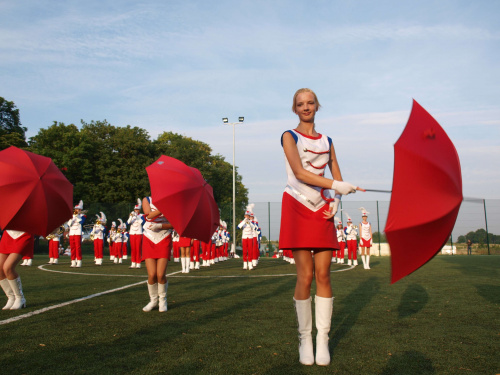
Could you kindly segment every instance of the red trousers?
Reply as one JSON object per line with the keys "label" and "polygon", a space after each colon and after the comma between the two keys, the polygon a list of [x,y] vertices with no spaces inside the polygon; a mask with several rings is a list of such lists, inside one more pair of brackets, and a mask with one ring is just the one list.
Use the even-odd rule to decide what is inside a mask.
{"label": "red trousers", "polygon": [[357,240],[347,240],[348,255],[348,259],[358,260],[357,259]]}
{"label": "red trousers", "polygon": [[244,238],[246,239],[242,239],[243,259],[244,262],[251,262],[253,258],[253,238]]}
{"label": "red trousers", "polygon": [[58,259],[59,257],[59,247],[60,241],[49,240],[49,258],[53,258]]}
{"label": "red trousers", "polygon": [[114,245],[115,256],[119,258],[122,258],[123,256],[123,242],[115,242]]}
{"label": "red trousers", "polygon": [[190,255],[190,261],[193,262],[199,262],[200,246],[200,241],[195,239],[194,241],[193,239],[193,244],[191,248]]}
{"label": "red trousers", "polygon": [[94,239],[94,254],[96,259],[102,259],[103,257],[103,240],[101,239]]}
{"label": "red trousers", "polygon": [[141,234],[134,234],[130,235],[131,257],[131,262],[134,263],[141,263],[142,255],[141,256],[142,250],[142,241],[143,235]]}
{"label": "red trousers", "polygon": [[82,260],[81,241],[81,235],[70,235],[69,238],[71,254],[71,260]]}
{"label": "red trousers", "polygon": [[339,241],[340,248],[338,252],[337,253],[337,257],[341,259],[344,259],[345,255],[345,251],[346,243],[342,241]]}

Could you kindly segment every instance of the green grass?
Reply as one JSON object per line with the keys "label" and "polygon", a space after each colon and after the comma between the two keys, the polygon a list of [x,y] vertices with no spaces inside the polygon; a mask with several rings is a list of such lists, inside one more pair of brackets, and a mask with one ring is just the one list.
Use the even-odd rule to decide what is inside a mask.
{"label": "green grass", "polygon": [[[265,275],[293,274],[296,268],[280,260],[262,259],[256,271],[241,270],[241,260],[232,260],[185,275],[179,274],[169,278],[168,301],[169,311],[144,313],[141,308],[148,302],[147,287],[143,284],[52,310],[0,326],[0,370],[7,374],[321,374],[500,374],[499,356],[500,256],[439,256],[413,274],[390,286],[390,258],[372,257],[372,270],[355,269],[331,274],[335,298],[332,329],[330,333],[331,365],[327,367],[303,366],[298,363],[297,334],[292,299],[295,276],[274,277]],[[0,311],[0,321],[82,297],[146,280],[146,269],[130,270],[127,265],[94,266],[90,255],[85,256],[82,269],[70,269],[67,257],[61,258],[61,263],[48,269],[94,275],[84,275],[46,272],[36,268],[47,260],[47,255],[36,255],[33,267],[19,267],[29,308],[16,311]],[[180,271],[180,264],[170,262],[167,273]],[[346,266],[332,265],[332,270],[346,269]],[[217,277],[230,275],[264,277]]]}

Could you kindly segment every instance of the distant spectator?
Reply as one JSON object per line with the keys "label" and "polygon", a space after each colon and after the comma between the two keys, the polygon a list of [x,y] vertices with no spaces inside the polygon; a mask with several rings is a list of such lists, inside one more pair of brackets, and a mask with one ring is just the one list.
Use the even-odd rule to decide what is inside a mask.
{"label": "distant spectator", "polygon": [[469,238],[469,240],[467,240],[467,255],[472,255],[472,242]]}

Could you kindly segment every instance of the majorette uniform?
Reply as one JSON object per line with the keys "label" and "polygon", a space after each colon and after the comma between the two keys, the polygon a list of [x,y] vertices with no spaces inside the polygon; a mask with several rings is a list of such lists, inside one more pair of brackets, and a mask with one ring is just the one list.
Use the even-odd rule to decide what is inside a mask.
{"label": "majorette uniform", "polygon": [[[82,263],[82,253],[81,249],[82,235],[82,227],[86,219],[86,215],[82,214],[75,214],[67,223],[69,230],[69,238],[71,253],[71,267],[81,267]],[[80,201],[79,205],[75,205],[75,209],[83,210],[83,201]]]}
{"label": "majorette uniform", "polygon": [[113,221],[109,232],[107,237],[107,241],[109,245],[110,256],[110,260],[114,261],[115,257],[114,243],[114,239],[116,234],[116,223]]}
{"label": "majorette uniform", "polygon": [[[337,253],[337,263],[342,264],[344,263],[345,252],[346,242],[346,235],[343,228],[339,229],[337,229],[337,239],[339,243],[340,249]],[[342,222],[338,224],[342,225]]]}
{"label": "majorette uniform", "polygon": [[351,225],[350,225],[352,222],[348,220],[348,225],[345,230],[346,234],[346,238],[348,251],[348,265],[357,265],[357,230]]}
{"label": "majorette uniform", "polygon": [[[162,214],[152,219],[147,219],[143,227],[144,232],[142,252],[142,260],[151,259],[161,259],[165,258],[169,261],[171,252],[172,242],[171,229],[162,229],[154,231],[149,228],[153,224],[167,224],[169,223],[163,214]],[[150,299],[150,303],[143,308],[143,311],[151,311],[154,307],[158,306],[161,313],[167,311],[167,300],[166,296],[167,292],[168,282],[164,284],[157,283],[153,284],[147,283]],[[147,200],[150,206],[151,212],[159,211],[153,203],[151,197],[146,197]]]}
{"label": "majorette uniform", "polygon": [[[338,250],[339,246],[334,230],[334,220],[325,220],[323,211],[329,210],[329,205],[321,196],[321,188],[306,184],[296,178],[285,155],[286,170],[288,178],[286,187],[283,195],[279,244],[279,249],[319,249]],[[320,134],[316,137],[306,136],[294,130],[287,130],[294,138],[303,169],[320,176],[324,176],[325,169],[330,159],[331,139],[325,135]],[[330,198],[329,191],[325,189],[325,197]],[[283,135],[281,142],[283,146]]]}
{"label": "majorette uniform", "polygon": [[211,241],[210,252],[209,256],[209,260],[210,264],[214,264],[215,262],[215,260],[216,248],[219,236],[218,231],[217,229],[212,236]]}
{"label": "majorette uniform", "polygon": [[114,248],[115,256],[114,263],[122,264],[123,262],[123,254],[124,234],[124,230],[125,232],[124,225],[125,225],[121,219],[119,217],[120,224],[118,225],[116,233],[115,232],[113,240],[114,244]]}
{"label": "majorette uniform", "polygon": [[122,246],[123,250],[123,259],[127,259],[128,257],[128,248],[129,238],[129,234],[126,227],[126,225],[124,222],[123,234],[122,232],[123,244]]}
{"label": "majorette uniform", "polygon": [[[25,255],[33,251],[34,247],[34,236],[25,232],[13,230],[5,230],[0,241],[0,253],[5,254],[18,254]],[[10,280],[6,278],[0,280],[0,286],[5,293],[8,299],[7,304],[1,309],[6,310],[8,309],[15,310],[26,307],[26,301],[23,293],[21,280],[20,276],[13,280]]]}
{"label": "majorette uniform", "polygon": [[141,257],[143,234],[143,226],[145,222],[145,218],[144,214],[136,214],[135,209],[139,210],[143,207],[139,198],[138,203],[134,208],[134,211],[131,213],[127,222],[130,225],[129,234],[131,250],[131,264],[130,268],[141,268]]}
{"label": "majorette uniform", "polygon": [[360,230],[360,241],[359,245],[360,247],[364,247],[368,249],[368,251],[366,255],[361,255],[364,267],[364,269],[370,269],[369,265],[370,257],[370,249],[372,246],[371,225],[369,222],[365,223],[361,222],[359,226]]}
{"label": "majorette uniform", "polygon": [[48,236],[50,238],[48,243],[49,249],[49,264],[58,264],[59,254],[60,239],[63,234],[63,232],[59,233],[59,228],[55,230]]}
{"label": "majorette uniform", "polygon": [[215,262],[223,261],[222,260],[222,254],[224,241],[223,236],[224,235],[222,225],[222,220],[221,222],[217,232],[218,234],[216,245]]}
{"label": "majorette uniform", "polygon": [[253,232],[252,252],[253,250],[252,257],[252,263],[253,267],[257,266],[260,255],[260,233],[261,231],[258,222],[257,218],[254,215],[253,218],[252,223],[253,227],[252,234]]}
{"label": "majorette uniform", "polygon": [[106,219],[105,214],[101,212],[102,216],[97,215],[98,218],[92,229],[91,233],[91,237],[93,237],[94,250],[95,260],[95,265],[102,265],[103,257],[104,238],[106,229],[102,223],[106,223]]}
{"label": "majorette uniform", "polygon": [[226,228],[225,233],[225,259],[227,260],[229,257],[229,245],[231,238],[230,233],[229,233]]}
{"label": "majorette uniform", "polygon": [[[146,222],[143,226],[144,231],[142,260],[149,259],[149,258],[156,259],[165,258],[170,260],[170,252],[172,244],[171,229],[162,229],[158,231],[153,231],[148,227],[150,223],[165,224],[169,223],[167,219],[162,215],[158,216],[151,220],[146,218]],[[158,210],[151,200],[151,197],[147,197],[152,212],[156,211]]]}
{"label": "majorette uniform", "polygon": [[359,245],[360,247],[364,247],[371,248],[372,246],[372,238],[370,233],[371,225],[369,222],[365,223],[361,222],[359,226],[360,230],[360,241]]}
{"label": "majorette uniform", "polygon": [[180,236],[174,229],[172,236],[173,248],[173,254],[174,262],[180,262],[180,248],[179,244]]}
{"label": "majorette uniform", "polygon": [[[250,219],[246,218],[238,224],[238,228],[242,230],[242,239],[243,265],[243,269],[253,269],[252,259],[253,255],[253,225]],[[245,211],[245,216],[251,216],[253,215],[251,211],[254,205],[248,205],[246,213]]]}

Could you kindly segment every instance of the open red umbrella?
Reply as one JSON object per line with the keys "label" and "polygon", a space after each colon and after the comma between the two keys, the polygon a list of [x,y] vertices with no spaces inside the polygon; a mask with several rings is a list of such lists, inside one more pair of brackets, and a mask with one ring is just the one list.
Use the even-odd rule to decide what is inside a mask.
{"label": "open red umbrella", "polygon": [[8,229],[23,231],[33,234],[46,236],[58,227],[71,218],[73,210],[72,204],[73,194],[73,186],[56,166],[49,157],[42,156],[12,146],[0,152],[0,226],[3,230]]}
{"label": "open red umbrella", "polygon": [[190,167],[177,159],[163,155],[146,169],[149,177],[153,202],[174,227],[181,236],[193,238],[208,242],[219,225],[220,219],[218,207],[214,199],[212,187],[207,183],[198,169]]}
{"label": "open red umbrella", "polygon": [[460,163],[456,149],[444,130],[432,116],[414,100],[411,114],[405,129],[394,146],[395,158],[392,193],[385,231],[391,250],[392,275],[391,284],[416,270],[434,257],[447,241],[455,224],[462,200],[462,183]]}

